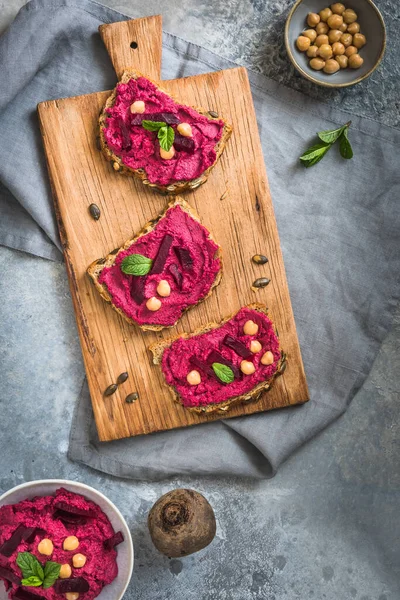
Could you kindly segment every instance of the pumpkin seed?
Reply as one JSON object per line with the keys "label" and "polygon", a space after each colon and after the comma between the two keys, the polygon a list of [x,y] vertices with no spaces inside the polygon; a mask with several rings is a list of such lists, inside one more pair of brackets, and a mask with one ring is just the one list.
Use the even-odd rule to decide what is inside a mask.
{"label": "pumpkin seed", "polygon": [[137,399],[138,401],[139,396],[137,392],[135,392],[130,394],[125,398],[126,403],[134,403]]}
{"label": "pumpkin seed", "polygon": [[106,260],[105,258],[100,258],[102,259],[98,259],[97,262],[98,265],[105,264]]}
{"label": "pumpkin seed", "polygon": [[110,396],[116,392],[118,387],[116,384],[112,384],[108,386],[104,393],[104,396]]}
{"label": "pumpkin seed", "polygon": [[279,370],[280,375],[281,374],[286,370],[287,364],[286,359],[284,362],[283,361]]}
{"label": "pumpkin seed", "polygon": [[257,254],[252,257],[252,260],[254,263],[262,265],[267,263],[268,262],[268,258],[266,256],[259,254]]}
{"label": "pumpkin seed", "polygon": [[101,214],[99,207],[95,204],[93,202],[89,207],[89,211],[93,219],[97,221],[100,218]]}
{"label": "pumpkin seed", "polygon": [[118,253],[120,249],[119,247],[117,248],[116,248],[109,253],[112,255],[114,255]]}
{"label": "pumpkin seed", "polygon": [[211,111],[208,111],[210,116],[214,118],[219,118],[218,112],[217,114],[215,111],[209,110]]}
{"label": "pumpkin seed", "polygon": [[253,287],[256,288],[263,288],[267,286],[270,282],[270,279],[269,279],[265,277],[264,277],[256,279],[253,283]]}
{"label": "pumpkin seed", "polygon": [[124,372],[120,374],[117,380],[117,384],[120,385],[124,383],[128,378],[129,376],[127,372]]}

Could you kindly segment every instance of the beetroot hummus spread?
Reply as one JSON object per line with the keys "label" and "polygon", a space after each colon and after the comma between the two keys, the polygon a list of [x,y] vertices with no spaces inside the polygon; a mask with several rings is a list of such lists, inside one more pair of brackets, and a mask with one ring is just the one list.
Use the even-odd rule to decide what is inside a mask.
{"label": "beetroot hummus spread", "polygon": [[[220,119],[209,119],[187,106],[175,103],[169,96],[157,89],[155,85],[142,76],[117,85],[115,102],[107,111],[108,116],[103,133],[107,145],[122,161],[128,167],[134,169],[144,169],[150,182],[165,186],[172,182],[195,179],[216,161],[216,146],[222,135],[224,124]],[[159,144],[156,132],[146,130],[141,124],[142,119],[168,123],[175,130],[174,157],[168,160],[161,158]],[[190,124],[192,132],[189,143],[188,138],[183,138],[175,131],[180,122]],[[145,105],[145,112],[139,115],[131,113],[130,108],[135,101],[142,101]]]}
{"label": "beetroot hummus spread", "polygon": [[[97,597],[105,586],[113,581],[118,573],[115,545],[124,540],[121,533],[116,534],[108,518],[99,506],[79,495],[61,488],[56,491],[54,496],[37,497],[11,505],[5,505],[0,508],[0,577],[4,582],[10,599],[24,599],[66,600],[65,592],[71,590],[86,590],[79,593],[79,600],[91,600]],[[71,567],[70,574],[67,578],[58,577],[50,587],[21,585],[24,574],[16,562],[20,553],[28,553],[38,559],[44,569],[47,560]],[[71,536],[75,536],[80,544],[73,550],[64,550],[64,541]],[[38,548],[42,549],[40,542],[45,539],[51,541],[53,550],[50,555],[43,555]],[[85,564],[78,569],[73,566],[73,557],[78,553],[86,558]]]}
{"label": "beetroot hummus spread", "polygon": [[[152,231],[141,237],[126,250],[119,252],[112,267],[104,267],[98,281],[106,286],[112,298],[112,303],[140,325],[146,324],[171,326],[176,322],[187,307],[195,304],[207,295],[221,267],[221,261],[216,255],[219,246],[209,238],[208,230],[177,205],[169,209]],[[153,269],[145,276],[128,275],[122,271],[121,264],[126,256],[137,254],[153,259]],[[169,282],[170,292],[169,297],[162,297],[156,292],[160,281]],[[148,309],[146,301],[151,298],[157,298],[161,304],[159,310],[153,311]]]}
{"label": "beetroot hummus spread", "polygon": [[[188,339],[180,338],[175,341],[164,351],[162,359],[162,368],[167,384],[175,388],[184,406],[188,408],[220,403],[249,392],[261,382],[269,380],[275,373],[281,356],[279,348],[279,342],[269,318],[264,314],[249,308],[242,308],[234,317],[220,327]],[[234,380],[230,383],[224,383],[216,377],[211,367],[214,362],[229,365],[234,374]],[[198,385],[190,385],[187,380],[188,373],[196,369],[202,380]],[[240,368],[245,355],[247,362],[253,363],[255,369],[253,374],[244,374]],[[250,320],[257,324],[258,330],[256,334],[246,335],[243,330],[244,326]],[[250,351],[251,341],[258,341],[261,347],[259,351],[254,353]],[[265,354],[270,352],[271,364],[265,365],[260,362]]]}

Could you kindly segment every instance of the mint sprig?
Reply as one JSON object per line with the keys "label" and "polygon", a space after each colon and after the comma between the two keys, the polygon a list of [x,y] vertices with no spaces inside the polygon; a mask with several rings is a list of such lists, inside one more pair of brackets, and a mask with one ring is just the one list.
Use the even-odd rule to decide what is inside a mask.
{"label": "mint sprig", "polygon": [[172,146],[175,138],[175,133],[173,128],[166,123],[162,122],[147,120],[143,120],[142,125],[145,129],[153,132],[157,131],[157,135],[159,142],[161,148],[168,152]]}
{"label": "mint sprig", "polygon": [[61,564],[51,561],[47,561],[44,567],[44,570],[38,559],[32,554],[28,552],[19,552],[17,556],[16,562],[21,570],[23,577],[20,584],[27,587],[38,587],[42,586],[46,589],[52,586],[58,578],[61,568]]}
{"label": "mint sprig", "polygon": [[215,362],[216,363],[212,363],[212,368],[216,376],[224,383],[232,383],[234,380],[234,374],[231,368],[224,364]]}
{"label": "mint sprig", "polygon": [[351,124],[351,120],[349,122],[338,128],[331,130],[326,130],[322,131],[317,134],[321,141],[307,149],[300,158],[300,160],[305,167],[308,168],[318,163],[325,155],[335,142],[339,141],[339,147],[341,156],[346,159],[351,159],[353,156],[353,151],[348,136],[348,130]]}
{"label": "mint sprig", "polygon": [[133,254],[124,258],[121,263],[121,270],[126,274],[137,276],[142,276],[148,274],[153,264],[153,260],[144,256],[140,254]]}

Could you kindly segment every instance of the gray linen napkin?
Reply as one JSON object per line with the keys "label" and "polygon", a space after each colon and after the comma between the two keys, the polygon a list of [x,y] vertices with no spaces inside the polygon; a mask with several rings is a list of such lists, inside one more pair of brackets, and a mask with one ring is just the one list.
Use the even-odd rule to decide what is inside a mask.
{"label": "gray linen napkin", "polygon": [[[151,480],[175,474],[226,474],[269,477],[293,451],[343,413],[370,370],[372,362],[390,326],[392,314],[399,297],[399,269],[400,182],[398,152],[400,132],[368,119],[352,115],[351,139],[355,152],[354,160],[344,161],[333,148],[321,164],[306,171],[296,159],[313,139],[313,132],[337,126],[350,119],[347,113],[301,95],[255,73],[249,73],[302,352],[311,395],[308,405],[232,420],[107,443],[98,442],[86,382],[76,409],[70,437],[69,457],[113,475]],[[35,108],[40,100],[86,93],[112,87],[116,77],[96,30],[99,24],[127,18],[89,0],[35,0],[22,9],[13,25],[0,39],[0,128],[2,140],[0,147],[0,243],[53,259],[59,259],[58,243]],[[162,78],[174,78],[235,66],[228,61],[172,35],[164,34]],[[131,8],[139,15],[139,2]]]}

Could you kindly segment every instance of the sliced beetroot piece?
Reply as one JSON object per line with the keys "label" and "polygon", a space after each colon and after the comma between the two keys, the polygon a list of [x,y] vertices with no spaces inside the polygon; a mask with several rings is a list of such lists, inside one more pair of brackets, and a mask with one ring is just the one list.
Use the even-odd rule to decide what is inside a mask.
{"label": "sliced beetroot piece", "polygon": [[181,265],[184,270],[191,270],[193,266],[193,260],[192,258],[189,250],[185,248],[179,247],[175,247],[174,250],[177,257]]}
{"label": "sliced beetroot piece", "polygon": [[122,136],[122,149],[128,152],[132,149],[132,144],[128,127],[122,119],[120,119],[119,122],[120,127]]}
{"label": "sliced beetroot piece", "polygon": [[81,577],[74,577],[76,578],[59,579],[55,582],[54,587],[57,594],[63,594],[72,592],[85,593],[89,590],[89,584],[85,578]]}
{"label": "sliced beetroot piece", "polygon": [[116,546],[124,541],[124,537],[121,531],[120,531],[116,533],[111,537],[107,539],[103,542],[103,545],[106,550],[110,550],[114,548]]}
{"label": "sliced beetroot piece", "polygon": [[182,289],[183,279],[182,273],[179,269],[176,264],[172,263],[169,267],[169,271],[174,279],[179,289]]}
{"label": "sliced beetroot piece", "polygon": [[16,584],[20,584],[21,583],[21,579],[10,569],[9,568],[0,566],[0,577],[1,577],[12,583]]}
{"label": "sliced beetroot piece", "polygon": [[237,353],[237,354],[245,359],[249,359],[253,357],[253,353],[239,340],[235,338],[229,334],[227,334],[224,339],[223,342],[226,346],[230,348]]}
{"label": "sliced beetroot piece", "polygon": [[168,113],[162,112],[164,113],[150,113],[136,114],[132,115],[131,120],[131,124],[136,126],[141,125],[143,120],[147,120],[167,123],[169,125],[177,124],[180,123],[180,119],[173,113]]}
{"label": "sliced beetroot piece", "polygon": [[235,379],[241,379],[243,374],[233,363],[226,359],[216,350],[212,350],[207,358],[207,364],[211,364],[216,362],[228,366],[233,372]]}
{"label": "sliced beetroot piece", "polygon": [[205,374],[210,376],[211,377],[216,377],[216,376],[211,366],[210,366],[205,362],[195,356],[191,356],[189,360],[190,363],[194,366],[198,368]]}
{"label": "sliced beetroot piece", "polygon": [[193,154],[195,150],[195,143],[193,138],[180,135],[180,134],[176,133],[175,135],[174,142],[173,144],[175,149],[178,151],[183,151],[189,154]]}
{"label": "sliced beetroot piece", "polygon": [[173,236],[167,233],[162,240],[160,245],[156,256],[153,262],[153,265],[151,270],[151,274],[159,274],[163,271],[173,240]]}
{"label": "sliced beetroot piece", "polygon": [[139,306],[143,303],[145,299],[144,290],[145,286],[145,282],[146,276],[128,276],[131,278],[130,287],[130,292],[131,296]]}
{"label": "sliced beetroot piece", "polygon": [[14,600],[46,600],[46,598],[38,593],[32,592],[29,590],[25,588],[18,588],[14,596],[13,595]]}
{"label": "sliced beetroot piece", "polygon": [[71,513],[69,514],[83,516],[87,518],[95,518],[96,514],[94,510],[90,509],[83,509],[69,504],[66,502],[60,501],[53,504],[56,508],[66,513]]}
{"label": "sliced beetroot piece", "polygon": [[58,510],[53,513],[53,519],[60,520],[65,524],[84,525],[87,521],[87,517],[85,517],[78,515],[74,515],[61,510]]}
{"label": "sliced beetroot piece", "polygon": [[23,534],[22,538],[27,544],[31,544],[34,540],[36,535],[38,535],[42,533],[44,534],[45,533],[43,529],[36,527],[29,527],[31,528],[26,528],[25,532]]}
{"label": "sliced beetroot piece", "polygon": [[24,533],[27,528],[23,524],[19,524],[14,531],[12,535],[8,540],[4,542],[0,548],[0,552],[3,556],[10,557],[17,548],[21,542],[23,538]]}

